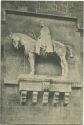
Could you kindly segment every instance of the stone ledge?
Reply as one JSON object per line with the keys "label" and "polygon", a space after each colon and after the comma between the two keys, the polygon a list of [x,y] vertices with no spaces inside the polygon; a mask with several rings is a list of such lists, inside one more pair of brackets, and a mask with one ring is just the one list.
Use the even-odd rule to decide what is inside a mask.
{"label": "stone ledge", "polygon": [[20,81],[26,81],[24,80],[30,81],[34,81],[39,82],[37,81],[42,82],[44,81],[49,82],[53,82],[54,84],[54,82],[58,83],[62,82],[60,83],[72,83],[70,84],[75,83],[79,83],[81,82],[77,80],[73,81],[75,80],[70,80],[70,79],[66,77],[66,78],[62,76],[50,77],[46,75],[47,76],[43,75],[34,75],[24,74],[20,74],[17,79],[18,83]]}
{"label": "stone ledge", "polygon": [[82,87],[82,83],[79,81],[73,80],[67,79],[69,78],[64,79],[63,77],[59,76],[55,77],[51,77],[42,75],[32,75],[26,74],[23,74],[19,75],[16,81],[18,82],[13,82],[9,81],[11,82],[4,81],[4,84],[7,85],[11,85],[11,86],[15,85],[19,85],[20,82],[24,82],[29,83],[27,82],[31,83],[31,81],[34,85],[37,81],[37,83],[40,82],[38,83],[45,82],[49,82],[51,84],[58,84],[65,85],[63,84],[69,85],[70,83],[71,87],[76,88],[81,88]]}
{"label": "stone ledge", "polygon": [[51,18],[56,19],[63,20],[72,21],[77,23],[77,18],[76,17],[62,16],[50,14],[40,13],[30,12],[22,11],[11,9],[5,9],[6,13],[9,14],[17,14],[18,15],[19,14],[27,16],[33,16],[37,17],[48,18],[53,19]]}
{"label": "stone ledge", "polygon": [[[82,84],[80,82],[76,82],[72,81],[73,82],[67,81],[65,83],[67,84],[71,84],[71,87],[74,88],[82,88]],[[18,86],[18,83],[12,82],[4,82],[4,85],[9,86]],[[63,83],[65,82],[60,82],[58,83],[65,84]]]}
{"label": "stone ledge", "polygon": [[21,81],[19,84],[19,91],[46,91],[55,92],[53,91],[62,92],[71,92],[71,84],[60,84],[62,83],[54,84],[50,84],[50,82],[35,82],[35,83],[27,81],[25,82],[26,81]]}

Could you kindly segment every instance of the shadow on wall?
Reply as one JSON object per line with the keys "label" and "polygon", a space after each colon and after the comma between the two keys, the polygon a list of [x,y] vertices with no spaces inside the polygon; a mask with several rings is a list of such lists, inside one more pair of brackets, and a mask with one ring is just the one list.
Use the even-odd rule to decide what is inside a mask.
{"label": "shadow on wall", "polygon": [[52,55],[48,55],[47,57],[37,56],[36,57],[36,63],[35,61],[36,65],[35,68],[36,74],[42,75],[55,76],[61,76],[62,71],[60,63],[60,58],[58,56]]}

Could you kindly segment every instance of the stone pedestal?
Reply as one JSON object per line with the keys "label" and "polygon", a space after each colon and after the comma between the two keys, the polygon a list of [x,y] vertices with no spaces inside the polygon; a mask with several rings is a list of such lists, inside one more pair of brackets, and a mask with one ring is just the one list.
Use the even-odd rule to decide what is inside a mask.
{"label": "stone pedestal", "polygon": [[69,81],[66,82],[60,79],[53,78],[53,77],[51,78],[39,75],[38,76],[36,75],[31,76],[27,75],[23,75],[23,78],[22,76],[18,78],[19,90],[21,93],[25,91],[25,92],[29,93],[27,92],[32,92],[32,103],[36,103],[34,104],[38,103],[38,96],[41,91],[43,93],[42,102],[43,104],[47,104],[48,102],[49,97],[50,93],[53,93],[53,97],[51,98],[53,98],[52,103],[54,104],[58,104],[59,102],[60,97],[60,93],[64,93],[64,104],[68,104],[69,102],[69,96],[71,92],[71,83],[67,82]]}

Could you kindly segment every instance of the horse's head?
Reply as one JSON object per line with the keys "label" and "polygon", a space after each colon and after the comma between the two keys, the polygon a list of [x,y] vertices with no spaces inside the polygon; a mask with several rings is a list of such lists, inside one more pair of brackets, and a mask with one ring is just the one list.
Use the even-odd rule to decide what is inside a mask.
{"label": "horse's head", "polygon": [[17,33],[11,33],[9,36],[12,41],[13,46],[17,49],[18,49],[20,41],[20,39]]}

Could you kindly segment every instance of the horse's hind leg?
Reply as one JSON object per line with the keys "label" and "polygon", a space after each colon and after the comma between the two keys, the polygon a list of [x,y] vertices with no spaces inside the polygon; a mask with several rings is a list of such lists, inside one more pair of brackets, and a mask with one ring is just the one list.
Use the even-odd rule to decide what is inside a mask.
{"label": "horse's hind leg", "polygon": [[30,74],[30,75],[34,75],[35,71],[35,57],[34,53],[29,53],[29,57],[28,58],[30,65],[30,71],[31,69]]}
{"label": "horse's hind leg", "polygon": [[68,67],[67,62],[65,58],[66,57],[61,57],[61,61],[62,73],[62,77],[65,77],[63,78],[67,77],[68,73]]}

